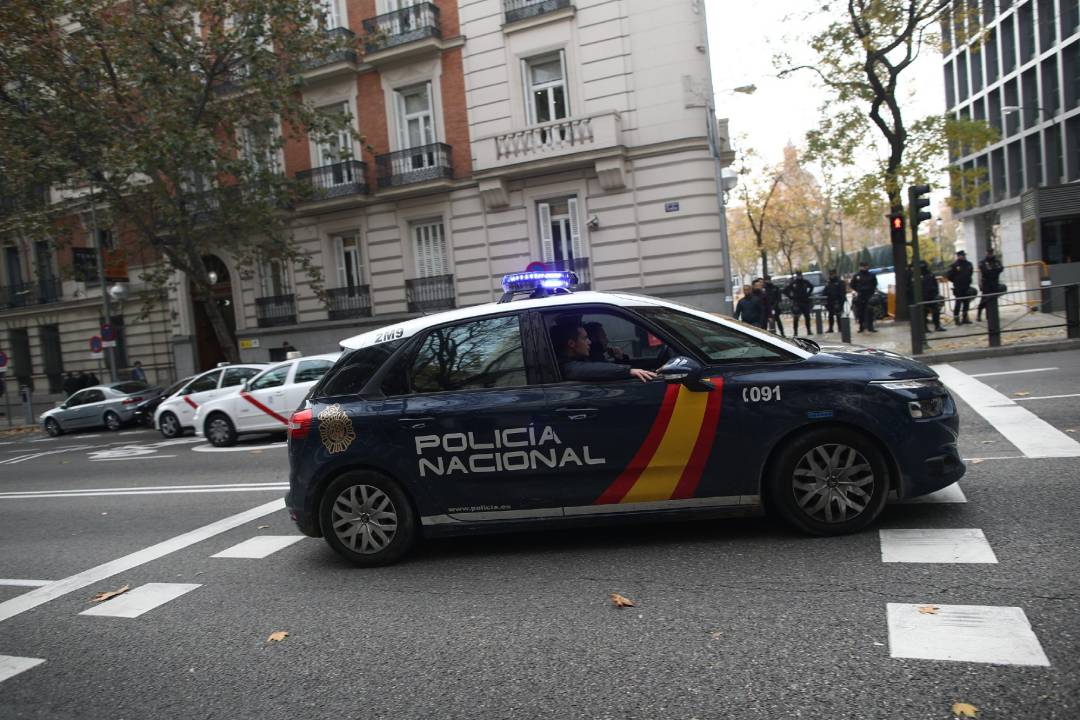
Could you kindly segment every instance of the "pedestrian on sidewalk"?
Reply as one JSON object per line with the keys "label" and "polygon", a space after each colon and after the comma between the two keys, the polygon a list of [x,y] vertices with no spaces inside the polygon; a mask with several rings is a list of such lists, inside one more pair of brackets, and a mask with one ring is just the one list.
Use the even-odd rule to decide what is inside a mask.
{"label": "pedestrian on sidewalk", "polygon": [[993,248],[988,248],[984,259],[980,261],[979,266],[980,277],[979,282],[979,288],[982,294],[977,310],[976,322],[981,321],[981,316],[988,303],[987,295],[1006,291],[1006,287],[999,283],[999,278],[1004,269],[1000,261],[996,258]]}
{"label": "pedestrian on sidewalk", "polygon": [[838,329],[846,300],[847,288],[844,282],[839,276],[837,269],[832,269],[824,291],[828,316],[828,333],[834,332],[834,317]]}
{"label": "pedestrian on sidewalk", "polygon": [[781,290],[778,286],[771,282],[771,275],[765,274],[763,278],[763,286],[767,302],[767,309],[769,313],[768,321],[773,331],[784,337],[785,335],[780,307],[781,299]]}
{"label": "pedestrian on sidewalk", "polygon": [[764,282],[763,278],[754,278],[752,285],[752,290],[754,295],[761,301],[762,309],[760,320],[757,325],[764,330],[768,331],[768,324],[771,313],[771,309],[768,298],[764,290]]}
{"label": "pedestrian on sidewalk", "polygon": [[869,271],[869,263],[861,262],[859,271],[852,277],[850,285],[856,296],[854,307],[858,319],[859,333],[868,332],[875,333],[872,300],[877,290],[877,276]]}
{"label": "pedestrian on sidewalk", "polygon": [[800,316],[804,318],[807,336],[814,334],[811,329],[810,322],[811,297],[813,290],[813,285],[808,281],[804,279],[801,271],[796,271],[793,278],[784,290],[784,294],[792,300],[793,330],[793,335],[797,336]]}
{"label": "pedestrian on sidewalk", "polygon": [[760,327],[761,322],[764,315],[764,306],[762,297],[754,294],[753,289],[751,285],[743,285],[743,296],[736,305],[734,317],[737,320],[741,320],[746,323]]}
{"label": "pedestrian on sidewalk", "polygon": [[938,278],[930,271],[927,261],[920,261],[920,278],[922,294],[924,303],[934,302],[923,305],[923,312],[926,331],[930,330],[929,323],[932,318],[934,330],[941,332],[947,330],[941,324],[941,311],[945,301],[940,296]]}
{"label": "pedestrian on sidewalk", "polygon": [[146,375],[145,371],[142,367],[141,361],[136,360],[130,372],[130,379],[134,381],[146,382]]}
{"label": "pedestrian on sidewalk", "polygon": [[970,305],[975,294],[972,287],[974,268],[971,262],[966,259],[966,252],[959,249],[956,253],[956,259],[946,272],[946,278],[953,284],[953,292],[955,300],[953,309],[954,325],[971,324],[969,317]]}

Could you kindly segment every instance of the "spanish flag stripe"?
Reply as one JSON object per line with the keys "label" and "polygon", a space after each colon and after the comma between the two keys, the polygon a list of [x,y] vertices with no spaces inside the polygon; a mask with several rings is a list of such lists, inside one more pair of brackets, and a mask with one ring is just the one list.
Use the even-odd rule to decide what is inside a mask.
{"label": "spanish flag stripe", "polygon": [[621,503],[660,501],[670,499],[690,459],[702,426],[708,401],[709,393],[695,392],[680,386],[675,409],[666,431],[650,462],[638,479],[622,499]]}
{"label": "spanish flag stripe", "polygon": [[665,433],[674,411],[679,391],[679,385],[668,385],[657,415],[647,436],[628,466],[593,504],[606,504],[619,503],[649,464]]}
{"label": "spanish flag stripe", "polygon": [[714,390],[710,391],[704,418],[689,463],[686,467],[673,494],[671,499],[684,499],[693,497],[696,491],[714,444],[722,405],[723,377],[717,377],[711,379],[715,386]]}

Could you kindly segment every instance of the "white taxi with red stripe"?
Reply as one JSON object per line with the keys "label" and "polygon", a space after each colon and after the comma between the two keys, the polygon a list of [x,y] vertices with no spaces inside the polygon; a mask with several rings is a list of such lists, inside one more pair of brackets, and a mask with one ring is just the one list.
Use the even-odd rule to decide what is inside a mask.
{"label": "white taxi with red stripe", "polygon": [[333,366],[340,352],[292,359],[267,368],[232,392],[200,405],[192,421],[197,435],[206,437],[211,444],[220,447],[234,444],[238,436],[247,433],[261,433],[287,430],[290,415],[304,399],[310,389]]}
{"label": "white taxi with red stripe", "polygon": [[194,428],[195,411],[204,403],[233,392],[246,381],[257,375],[268,367],[263,363],[252,363],[220,366],[194,377],[159,405],[154,414],[154,426],[167,438],[177,437]]}

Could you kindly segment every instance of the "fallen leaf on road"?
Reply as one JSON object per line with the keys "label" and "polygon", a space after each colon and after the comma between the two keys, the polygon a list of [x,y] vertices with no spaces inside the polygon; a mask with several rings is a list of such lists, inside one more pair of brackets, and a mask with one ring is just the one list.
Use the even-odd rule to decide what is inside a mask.
{"label": "fallen leaf on road", "polygon": [[268,643],[273,642],[280,642],[289,636],[289,632],[285,631],[277,631],[272,633],[271,633],[266,642]]}
{"label": "fallen leaf on road", "polygon": [[1018,391],[1013,393],[1013,395],[1018,397],[1029,396],[1031,393],[1027,391]]}
{"label": "fallen leaf on road", "polygon": [[1077,429],[1071,428],[1069,428],[1064,431],[1067,433],[1069,433],[1074,434],[1078,432]]}
{"label": "fallen leaf on road", "polygon": [[267,524],[257,525],[257,529],[266,529],[270,527],[271,526]]}
{"label": "fallen leaf on road", "polygon": [[610,597],[613,604],[617,607],[634,607],[635,603],[631,600],[617,593],[613,592]]}
{"label": "fallen leaf on road", "polygon": [[977,717],[977,708],[969,703],[953,703],[951,710],[954,716],[959,717],[973,718]]}
{"label": "fallen leaf on road", "polygon": [[126,585],[114,591],[110,591],[100,592],[90,599],[91,602],[103,602],[121,594],[125,593],[129,590],[129,586]]}
{"label": "fallen leaf on road", "polygon": [[981,441],[981,444],[992,444],[996,442],[995,440],[985,440]]}
{"label": "fallen leaf on road", "polygon": [[716,640],[720,640],[724,634],[720,631],[715,631],[711,633],[710,634],[711,639]]}
{"label": "fallen leaf on road", "polygon": [[935,605],[925,605],[921,606],[918,606],[917,609],[920,614],[937,614],[939,610],[939,606]]}

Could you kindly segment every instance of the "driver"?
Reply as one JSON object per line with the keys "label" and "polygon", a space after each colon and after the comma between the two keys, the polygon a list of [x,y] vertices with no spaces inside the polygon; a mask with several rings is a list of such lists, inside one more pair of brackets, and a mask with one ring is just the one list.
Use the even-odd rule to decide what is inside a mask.
{"label": "driver", "polygon": [[657,377],[656,373],[624,364],[589,360],[591,342],[588,333],[578,320],[567,320],[559,319],[551,329],[551,338],[558,357],[563,378],[567,380],[618,380],[633,377],[645,382]]}

